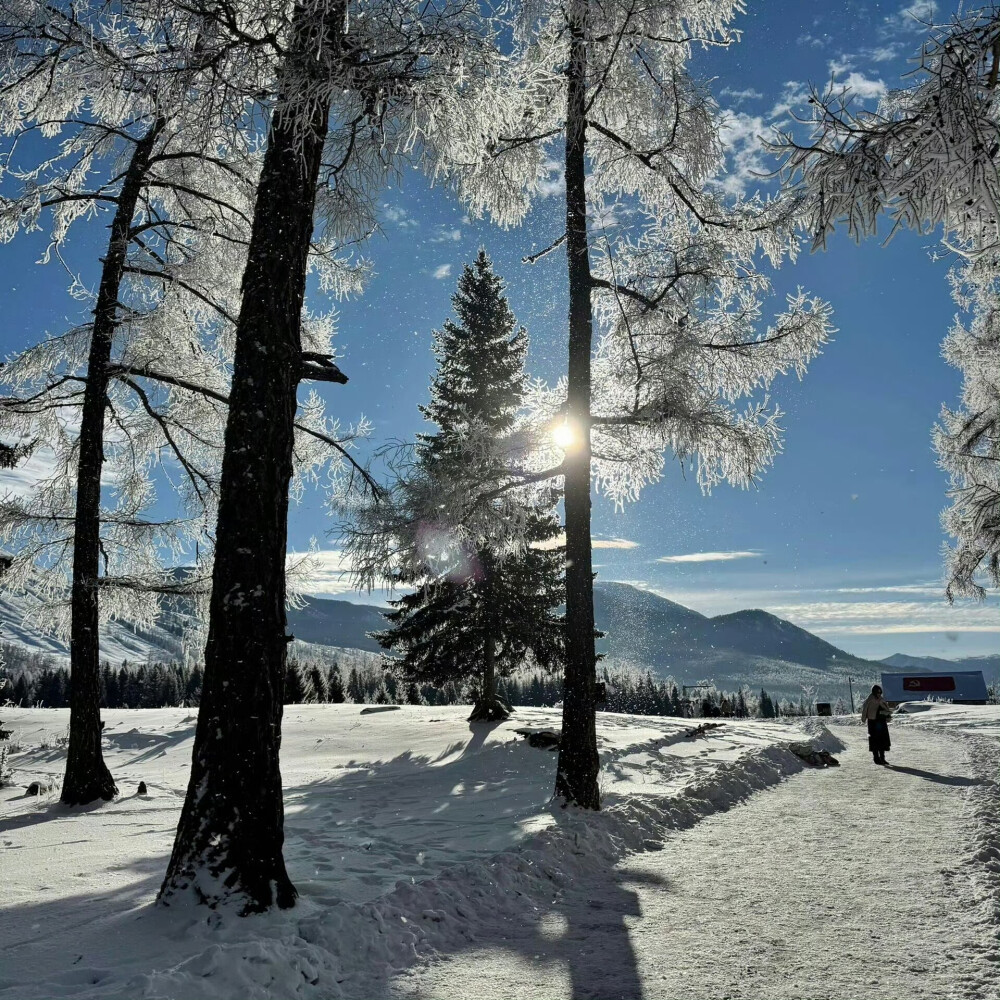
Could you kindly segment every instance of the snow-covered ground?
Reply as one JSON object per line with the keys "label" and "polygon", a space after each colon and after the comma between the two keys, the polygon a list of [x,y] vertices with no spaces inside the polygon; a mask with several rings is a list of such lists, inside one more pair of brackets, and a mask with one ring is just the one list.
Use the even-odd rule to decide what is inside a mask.
{"label": "snow-covered ground", "polygon": [[[909,717],[894,729],[896,773],[873,767],[858,726],[729,721],[709,735],[685,739],[690,721],[600,714],[604,812],[583,816],[551,807],[555,753],[530,747],[513,729],[559,727],[556,712],[522,708],[506,725],[470,727],[463,708],[411,708],[363,714],[361,705],[286,708],[282,762],[286,794],[286,860],[302,898],[295,910],[245,919],[153,905],[184,793],[195,718],[186,710],[106,711],[106,755],[123,794],[113,803],[72,811],[57,804],[57,790],[39,798],[21,796],[27,781],[61,776],[67,712],[59,710],[3,710],[4,724],[14,729],[16,785],[0,792],[0,997],[172,997],[644,997],[997,996],[986,972],[997,969],[996,892],[999,877],[995,772],[1000,710],[939,707]],[[787,744],[808,739],[844,753],[841,769],[805,770]],[[150,795],[135,795],[140,779]]]}

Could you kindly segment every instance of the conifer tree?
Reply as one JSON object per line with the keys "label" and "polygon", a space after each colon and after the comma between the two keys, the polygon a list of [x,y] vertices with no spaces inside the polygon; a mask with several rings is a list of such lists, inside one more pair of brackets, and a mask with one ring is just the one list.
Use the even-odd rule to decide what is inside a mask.
{"label": "conifer tree", "polygon": [[344,687],[338,664],[334,663],[329,670],[327,685],[327,700],[331,703],[342,704],[345,700],[345,694]]}
{"label": "conifer tree", "polygon": [[296,660],[286,660],[283,682],[282,699],[283,704],[302,704],[306,699],[306,693],[302,677]]}
{"label": "conifer tree", "polygon": [[[553,513],[554,495],[523,503],[525,549],[510,554],[461,542],[459,527],[412,521],[405,526],[420,557],[397,572],[394,582],[418,587],[395,601],[386,616],[392,627],[374,636],[385,649],[402,653],[401,669],[407,680],[438,685],[475,677],[478,690],[472,721],[493,721],[506,718],[511,710],[497,695],[497,678],[515,670],[529,654],[546,669],[562,663],[564,622],[553,610],[563,602],[563,552],[555,540],[560,527]],[[506,474],[504,442],[515,430],[517,415],[523,404],[526,333],[517,323],[487,254],[481,249],[473,265],[464,267],[453,302],[457,318],[435,333],[437,372],[431,385],[431,402],[420,411],[438,430],[417,439],[415,479],[426,490],[446,496],[477,497]]]}
{"label": "conifer tree", "polygon": [[313,664],[307,668],[306,677],[307,701],[315,703],[325,703],[329,701],[327,682],[319,665]]}
{"label": "conifer tree", "polygon": [[[797,205],[793,200],[725,202],[716,183],[724,162],[718,107],[690,64],[693,45],[729,47],[739,36],[729,24],[740,5],[689,0],[655,0],[638,6],[630,0],[573,0],[518,5],[509,54],[482,86],[455,108],[434,170],[448,176],[473,215],[489,214],[504,227],[521,223],[534,201],[548,194],[551,164],[562,167],[564,220],[549,246],[522,259],[533,264],[565,246],[567,369],[555,392],[537,396],[539,424],[549,426],[550,476],[562,477],[566,540],[566,665],[556,795],[569,806],[600,808],[596,667],[591,530],[591,486],[622,504],[662,475],[667,453],[693,462],[704,490],[725,481],[745,487],[774,460],[780,446],[776,412],[752,397],[786,371],[801,374],[831,332],[829,307],[799,292],[767,331],[757,326],[770,281],[759,265],[795,254]],[[541,483],[547,464],[539,454],[531,478]]]}

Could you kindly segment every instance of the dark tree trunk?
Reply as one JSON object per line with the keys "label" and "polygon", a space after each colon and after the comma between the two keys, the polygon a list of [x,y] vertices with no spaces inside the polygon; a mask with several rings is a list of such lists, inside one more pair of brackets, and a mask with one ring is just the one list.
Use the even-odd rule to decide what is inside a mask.
{"label": "dark tree trunk", "polygon": [[482,691],[469,718],[471,722],[498,722],[506,720],[511,715],[511,708],[500,699],[497,693],[495,642],[494,635],[489,635],[485,644],[482,685]]}
{"label": "dark tree trunk", "polygon": [[[238,324],[222,474],[205,669],[190,782],[160,900],[191,887],[201,901],[213,906],[228,899],[241,904],[243,914],[293,905],[296,895],[283,861],[283,804],[279,764],[283,679],[286,659],[285,572],[288,498],[297,390],[302,365],[300,326],[317,183],[329,111],[329,98],[316,95],[299,101],[289,86],[279,99],[270,128],[256,203]],[[312,33],[298,7],[284,73],[312,74],[321,94],[324,80],[319,79],[342,48],[343,10],[337,3],[323,26]]]}
{"label": "dark tree trunk", "polygon": [[496,665],[495,661],[496,645],[492,631],[487,637],[485,645],[484,656],[483,687],[483,699],[487,704],[496,701]]}
{"label": "dark tree trunk", "polygon": [[[501,701],[497,695],[496,658],[496,634],[495,623],[490,619],[484,643],[482,686],[479,700],[474,706],[468,721],[497,722],[506,720],[511,714],[511,708]],[[489,555],[483,552],[481,559],[487,587],[485,594],[487,613],[491,619],[490,611],[492,601],[489,589],[498,571]]]}
{"label": "dark tree trunk", "polygon": [[117,794],[117,787],[101,753],[99,671],[99,594],[101,480],[104,457],[104,424],[113,338],[116,326],[120,287],[126,261],[132,221],[155,142],[164,125],[159,119],[136,145],[118,197],[95,310],[79,436],[71,601],[71,702],[69,746],[61,799],[67,805],[84,804],[100,798],[108,801]]}
{"label": "dark tree trunk", "polygon": [[570,52],[566,73],[568,86],[565,155],[567,243],[569,294],[569,348],[567,418],[576,438],[565,459],[566,598],[566,664],[563,697],[563,721],[555,793],[564,803],[591,809],[600,808],[596,730],[596,664],[594,628],[590,477],[590,422],[592,331],[591,282],[585,177],[588,0],[573,0],[569,8]]}

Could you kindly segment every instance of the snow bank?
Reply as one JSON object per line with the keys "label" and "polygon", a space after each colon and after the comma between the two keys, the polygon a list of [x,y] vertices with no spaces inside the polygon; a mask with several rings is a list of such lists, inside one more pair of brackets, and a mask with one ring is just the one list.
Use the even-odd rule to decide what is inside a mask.
{"label": "snow bank", "polygon": [[[241,919],[182,905],[166,910],[151,905],[168,853],[186,782],[194,717],[185,711],[107,712],[106,752],[124,793],[115,803],[87,810],[65,810],[50,797],[25,801],[17,788],[3,791],[2,839],[10,869],[0,922],[0,935],[14,960],[0,976],[0,997],[218,998],[380,996],[389,977],[433,952],[471,941],[501,914],[531,914],[559,888],[608,868],[630,852],[660,849],[668,832],[690,826],[803,768],[786,746],[806,736],[834,753],[843,745],[820,724],[733,722],[698,739],[687,739],[685,721],[601,714],[599,728],[605,810],[597,815],[564,810],[550,804],[556,754],[530,747],[512,731],[520,726],[559,727],[556,712],[522,709],[508,724],[470,727],[461,708],[405,708],[398,712],[361,716],[357,706],[297,706],[287,711],[282,758],[287,802],[286,857],[303,899],[293,911]],[[60,773],[65,757],[54,739],[66,728],[64,711],[5,712],[24,749],[13,757],[19,783]],[[149,797],[135,797],[134,786],[142,778],[150,787]]]}
{"label": "snow bank", "polygon": [[1000,802],[1000,706],[976,706],[958,705],[942,702],[920,703],[924,711],[898,720],[901,724],[918,730],[927,727],[947,732],[959,738],[955,748],[966,755],[977,780],[966,788],[968,825],[972,831],[973,853],[964,863],[976,888],[984,920],[1000,924],[1000,814],[997,807]]}

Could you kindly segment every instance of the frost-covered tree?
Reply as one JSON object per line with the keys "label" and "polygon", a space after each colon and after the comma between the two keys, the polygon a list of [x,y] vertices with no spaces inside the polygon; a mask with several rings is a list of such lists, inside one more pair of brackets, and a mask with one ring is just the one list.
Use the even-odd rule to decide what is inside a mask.
{"label": "frost-covered tree", "polygon": [[[279,762],[282,680],[286,655],[285,584],[288,490],[292,468],[296,390],[300,379],[342,380],[338,369],[303,347],[300,320],[315,219],[322,239],[359,239],[375,225],[375,207],[381,184],[430,122],[436,93],[462,84],[468,10],[463,4],[443,8],[397,0],[354,4],[344,0],[301,0],[293,5],[251,4],[236,15],[242,41],[278,55],[278,68],[264,108],[268,121],[238,318],[220,490],[204,682],[189,787],[160,898],[165,901],[188,889],[210,906],[231,898],[247,912],[293,905],[296,894],[282,860],[283,812]],[[200,0],[198,10],[228,28],[235,17],[232,4]]]}
{"label": "frost-covered tree", "polygon": [[990,586],[1000,589],[1000,252],[992,247],[952,272],[953,296],[967,317],[957,317],[943,345],[944,358],[963,374],[961,405],[956,411],[944,406],[939,424],[934,431],[934,443],[940,465],[949,475],[951,504],[942,514],[942,526],[957,542],[946,548],[947,595],[950,600],[959,595],[985,599],[986,589],[979,580],[984,573]]}
{"label": "frost-covered tree", "polygon": [[551,465],[537,456],[533,479],[562,474],[565,482],[567,658],[557,796],[569,804],[599,808],[591,537],[591,478],[618,502],[635,496],[643,484],[661,475],[665,451],[694,460],[705,489],[724,479],[745,486],[771,461],[778,447],[777,412],[754,395],[787,369],[800,372],[830,332],[828,307],[801,294],[790,299],[787,310],[767,331],[759,329],[760,303],[770,286],[756,266],[762,254],[775,262],[796,250],[794,202],[725,204],[711,192],[723,164],[718,107],[687,67],[693,45],[730,45],[737,37],[728,25],[741,6],[736,2],[573,0],[522,4],[515,29],[515,51],[475,97],[456,108],[437,172],[448,176],[473,213],[489,212],[503,226],[520,223],[538,192],[550,189],[552,164],[561,169],[565,184],[565,229],[532,262],[565,245],[569,305],[567,378],[556,392],[539,393],[536,410],[558,429]]}
{"label": "frost-covered tree", "polygon": [[[497,680],[522,666],[527,655],[548,670],[561,665],[564,640],[562,617],[554,612],[564,601],[559,523],[553,512],[554,500],[526,500],[519,517],[527,546],[509,554],[471,543],[461,525],[462,513],[438,502],[434,511],[409,507],[411,496],[457,497],[468,505],[506,480],[508,462],[504,442],[515,431],[524,400],[527,334],[517,323],[487,254],[482,249],[473,264],[464,268],[452,300],[456,317],[434,334],[437,369],[431,385],[431,402],[420,411],[439,430],[419,435],[412,475],[416,482],[398,484],[394,492],[404,507],[391,514],[398,524],[391,583],[416,588],[392,602],[394,610],[385,614],[392,627],[374,635],[385,649],[403,654],[395,664],[408,681],[435,684],[474,679],[478,693],[471,721],[499,721],[511,712],[497,695]],[[366,530],[386,530],[387,502],[369,513]],[[485,503],[495,506],[505,502],[498,497]]]}
{"label": "frost-covered tree", "polygon": [[887,217],[893,229],[907,227],[925,234],[941,230],[945,250],[966,260],[950,276],[955,300],[970,318],[958,321],[944,343],[944,356],[963,373],[962,401],[959,410],[944,409],[933,436],[941,467],[949,473],[951,505],[942,515],[943,526],[955,539],[955,546],[946,550],[947,594],[982,598],[986,592],[978,577],[1000,587],[1000,395],[996,373],[1000,370],[1000,343],[995,315],[1000,266],[1000,7],[991,5],[957,16],[951,23],[933,28],[921,51],[913,85],[889,93],[874,112],[858,109],[849,90],[813,96],[813,134],[806,143],[787,133],[773,147],[784,157],[783,170],[788,184],[799,184],[811,195],[809,220],[816,247],[822,247],[836,226],[843,226],[856,240],[875,234],[880,220]]}
{"label": "frost-covered tree", "polygon": [[[232,238],[228,219],[239,216],[238,197],[251,189],[237,169],[227,169],[224,183],[212,175],[227,159],[217,129],[191,117],[192,96],[151,84],[146,57],[153,39],[96,9],[29,2],[6,5],[0,37],[0,130],[7,138],[0,201],[0,239],[11,240],[20,229],[39,229],[43,215],[51,214],[51,242],[46,258],[60,257],[73,223],[109,212],[111,219],[95,296],[78,279],[73,292],[93,303],[93,319],[20,355],[5,367],[0,431],[11,440],[45,448],[54,472],[26,498],[6,497],[0,513],[0,528],[16,554],[6,585],[34,584],[45,611],[52,613],[50,598],[62,582],[62,568],[72,561],[69,607],[73,685],[69,749],[62,797],[69,805],[112,796],[117,789],[100,755],[98,671],[99,592],[103,592],[106,618],[128,609],[147,618],[153,581],[162,581],[157,551],[178,543],[182,521],[148,521],[151,465],[166,449],[179,464],[188,485],[200,499],[211,485],[203,463],[220,416],[207,397],[178,399],[175,386],[159,409],[142,383],[150,361],[167,372],[183,358],[183,371],[218,383],[218,361],[192,332],[207,310],[226,315],[225,297],[213,286],[227,267],[192,278],[191,258],[218,260],[219,254],[201,254],[197,234]],[[102,493],[110,485],[117,497],[111,509],[102,511]],[[212,198],[211,190],[228,189],[237,200]],[[29,158],[33,140],[44,148],[41,157]]]}
{"label": "frost-covered tree", "polygon": [[[4,240],[49,221],[51,243],[45,259],[63,259],[71,232],[113,216],[95,295],[78,279],[72,291],[93,308],[94,318],[22,352],[1,371],[0,436],[29,443],[51,468],[27,496],[6,496],[0,504],[0,535],[14,552],[14,564],[4,583],[31,594],[38,623],[70,634],[74,682],[64,801],[72,803],[114,795],[114,782],[100,757],[97,673],[100,622],[116,616],[142,622],[158,614],[161,594],[198,590],[200,572],[180,578],[162,567],[164,555],[179,559],[192,538],[205,537],[214,514],[239,284],[249,233],[256,165],[242,119],[245,96],[234,90],[227,105],[194,66],[206,59],[245,62],[220,45],[210,54],[198,26],[168,5],[132,4],[126,20],[103,9],[17,3],[1,35],[4,83],[0,119],[7,141],[0,206]],[[298,457],[303,475],[313,472],[331,444],[342,448],[314,396],[299,419]],[[158,479],[172,486],[176,516],[150,519]],[[308,323],[310,349],[328,353],[329,319]]]}

